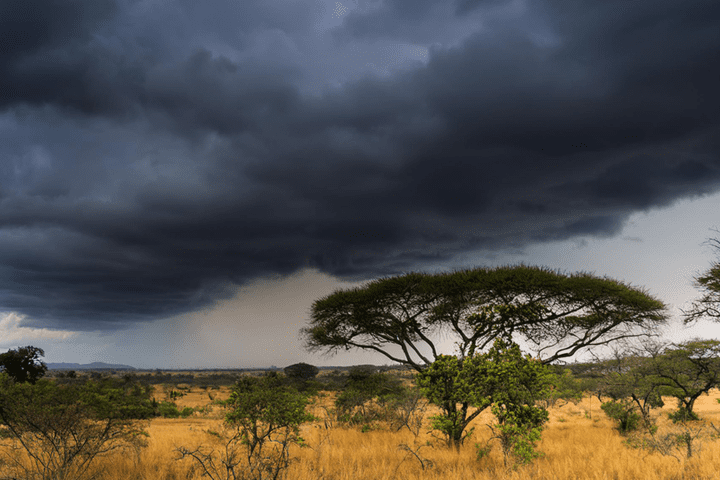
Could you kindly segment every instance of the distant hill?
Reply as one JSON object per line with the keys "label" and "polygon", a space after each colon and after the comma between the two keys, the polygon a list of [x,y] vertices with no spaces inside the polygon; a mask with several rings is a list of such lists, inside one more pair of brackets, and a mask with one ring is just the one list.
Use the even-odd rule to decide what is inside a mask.
{"label": "distant hill", "polygon": [[94,362],[89,364],[67,363],[48,363],[46,364],[49,370],[136,370],[136,368],[127,365],[115,364],[110,364],[102,362]]}

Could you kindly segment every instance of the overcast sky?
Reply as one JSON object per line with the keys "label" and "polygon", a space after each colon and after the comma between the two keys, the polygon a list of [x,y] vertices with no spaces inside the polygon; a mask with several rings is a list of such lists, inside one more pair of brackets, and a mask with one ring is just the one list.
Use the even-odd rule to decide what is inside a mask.
{"label": "overcast sky", "polygon": [[386,362],[363,354],[324,358],[306,353],[298,336],[312,301],[339,288],[386,275],[521,262],[609,276],[644,288],[669,305],[674,319],[667,333],[674,339],[698,335],[720,338],[720,326],[709,323],[682,330],[677,309],[697,296],[691,277],[708,268],[718,253],[701,244],[720,227],[720,3],[715,0],[648,0],[640,2],[583,0],[341,0],[2,0],[0,12],[0,348],[30,344],[45,348],[47,362],[118,362],[146,368],[282,366],[301,360],[320,365]]}

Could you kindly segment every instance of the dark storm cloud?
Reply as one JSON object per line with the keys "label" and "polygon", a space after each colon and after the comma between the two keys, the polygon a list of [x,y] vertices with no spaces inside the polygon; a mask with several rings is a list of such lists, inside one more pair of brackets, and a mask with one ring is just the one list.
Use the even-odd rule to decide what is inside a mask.
{"label": "dark storm cloud", "polygon": [[343,24],[343,28],[335,32],[335,39],[392,37],[400,33],[409,40],[418,40],[428,35],[428,24],[434,21],[438,22],[438,17],[447,16],[450,11],[450,5],[432,0],[387,0],[383,2],[377,2],[369,8],[351,13]]}
{"label": "dark storm cloud", "polygon": [[[717,191],[720,184],[720,94],[717,87],[720,76],[720,5],[713,1],[595,2],[445,2],[390,0],[360,6],[345,13],[338,25],[324,33],[333,10],[316,2],[223,1],[158,3],[151,1],[3,2],[0,12],[0,234],[0,306],[27,315],[27,324],[81,330],[121,328],[127,324],[195,310],[233,293],[232,286],[269,273],[289,274],[307,265],[349,279],[364,279],[438,264],[468,252],[516,249],[538,242],[619,234],[631,212],[671,205],[674,201]],[[368,74],[364,60],[349,70],[348,58],[377,47],[394,52],[430,47],[426,62],[378,75]]]}

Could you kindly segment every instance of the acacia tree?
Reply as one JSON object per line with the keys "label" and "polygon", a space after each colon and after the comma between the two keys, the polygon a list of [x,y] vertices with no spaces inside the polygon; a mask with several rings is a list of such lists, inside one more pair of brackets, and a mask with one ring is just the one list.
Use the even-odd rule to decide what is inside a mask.
{"label": "acacia tree", "polygon": [[[683,311],[685,317],[684,320],[686,324],[692,323],[703,318],[709,318],[714,320],[720,322],[720,261],[715,261],[707,271],[694,278],[694,286],[703,292],[701,298],[693,302],[691,308]],[[708,240],[708,244],[713,248],[720,253],[720,238],[716,238]]]}
{"label": "acacia tree", "polygon": [[287,377],[292,379],[296,379],[301,381],[305,381],[310,380],[314,378],[318,375],[319,371],[318,367],[305,363],[300,363],[294,364],[284,368],[284,372]]}
{"label": "acacia tree", "polygon": [[[566,274],[541,267],[520,265],[491,268],[479,268],[440,274],[412,273],[373,281],[361,287],[337,291],[314,302],[309,326],[302,330],[308,349],[330,354],[344,350],[357,349],[379,353],[391,360],[421,372],[442,356],[435,341],[439,334],[452,336],[456,341],[458,359],[470,357],[488,348],[498,338],[521,340],[533,347],[534,356],[546,364],[572,356],[585,349],[610,344],[619,340],[645,337],[666,321],[666,306],[641,289],[607,278],[600,278],[587,273]],[[482,406],[471,413],[468,399],[453,398],[441,407],[447,415],[461,415],[460,423],[465,425],[480,413]]]}
{"label": "acacia tree", "polygon": [[5,440],[0,445],[0,478],[31,478],[61,480],[87,478],[98,458],[118,450],[139,449],[143,444],[138,420],[150,418],[153,414],[153,403],[150,398],[151,388],[135,383],[108,378],[97,381],[92,380],[82,383],[63,385],[41,378],[34,384],[15,381],[4,372],[0,376],[0,422]]}
{"label": "acacia tree", "polygon": [[696,400],[703,394],[707,394],[711,389],[720,385],[720,340],[700,340],[696,339],[668,346],[653,355],[648,362],[648,371],[659,385],[663,394],[675,397],[678,402],[678,411],[672,416],[676,421],[694,420],[698,418],[693,410]]}
{"label": "acacia tree", "polygon": [[598,398],[610,397],[610,401],[605,402],[600,406],[608,416],[617,422],[618,430],[624,434],[639,428],[641,419],[648,432],[652,432],[657,429],[651,416],[651,409],[664,406],[661,389],[663,382],[653,375],[651,360],[652,354],[658,354],[661,347],[655,344],[646,343],[643,349],[626,349],[621,352],[616,350],[613,358],[597,361],[589,371],[600,378],[595,386],[595,391]]}

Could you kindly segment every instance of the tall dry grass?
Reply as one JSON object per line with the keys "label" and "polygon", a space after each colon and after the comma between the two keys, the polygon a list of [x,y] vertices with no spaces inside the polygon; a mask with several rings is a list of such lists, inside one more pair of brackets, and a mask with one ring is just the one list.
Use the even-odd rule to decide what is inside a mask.
{"label": "tall dry grass", "polygon": [[[408,431],[373,430],[363,433],[357,428],[326,427],[322,421],[303,426],[302,435],[309,446],[304,448],[296,446],[292,450],[293,462],[288,471],[288,478],[294,480],[340,480],[439,479],[488,480],[492,479],[535,480],[692,480],[720,479],[720,439],[708,437],[698,440],[699,451],[690,460],[679,454],[676,458],[626,446],[622,437],[600,410],[598,400],[585,398],[579,405],[570,404],[553,409],[539,448],[545,455],[531,464],[514,469],[505,468],[499,447],[495,446],[487,457],[477,460],[474,443],[488,441],[491,432],[485,425],[493,420],[487,411],[474,422],[475,434],[458,452],[448,449],[424,430],[417,438]],[[190,459],[178,460],[177,447],[218,446],[217,437],[207,432],[222,429],[222,410],[218,408],[184,419],[155,419],[148,424],[148,445],[137,455],[116,455],[101,459],[97,465],[100,478],[111,480],[173,480],[202,478],[198,474],[190,475]],[[720,406],[716,401],[718,391],[698,400],[696,410],[702,417],[720,426]],[[181,406],[201,406],[210,402],[206,392],[193,392],[177,400]],[[658,419],[661,432],[674,427],[664,416],[676,406],[669,399]],[[315,415],[323,416],[322,402],[330,404],[333,396],[328,396],[314,406]],[[216,395],[226,398],[227,388]],[[427,442],[434,442],[434,446],[426,446]]]}

